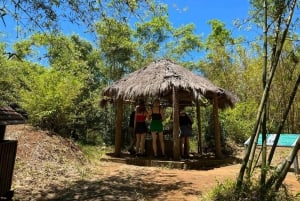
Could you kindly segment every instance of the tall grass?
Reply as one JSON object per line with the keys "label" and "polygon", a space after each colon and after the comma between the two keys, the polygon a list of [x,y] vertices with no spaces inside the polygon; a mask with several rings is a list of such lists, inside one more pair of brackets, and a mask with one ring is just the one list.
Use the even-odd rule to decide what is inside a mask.
{"label": "tall grass", "polygon": [[85,156],[91,163],[95,163],[99,162],[99,159],[105,155],[105,153],[111,152],[113,148],[111,147],[97,145],[93,145],[82,143],[78,143],[79,146]]}

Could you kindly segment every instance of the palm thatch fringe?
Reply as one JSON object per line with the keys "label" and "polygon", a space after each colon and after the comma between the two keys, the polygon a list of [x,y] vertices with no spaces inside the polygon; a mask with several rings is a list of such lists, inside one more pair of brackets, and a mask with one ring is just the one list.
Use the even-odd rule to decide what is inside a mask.
{"label": "palm thatch fringe", "polygon": [[127,100],[136,100],[142,97],[159,97],[164,98],[172,104],[172,92],[173,86],[179,92],[178,96],[181,101],[191,102],[199,98],[204,103],[206,99],[212,101],[215,94],[218,96],[218,107],[222,109],[229,107],[233,107],[238,100],[231,92],[216,86],[212,82],[205,78],[195,74],[187,69],[179,65],[168,59],[164,59],[155,61],[144,67],[132,73],[131,73],[107,87],[102,91],[102,95],[112,98],[114,100],[120,99]]}

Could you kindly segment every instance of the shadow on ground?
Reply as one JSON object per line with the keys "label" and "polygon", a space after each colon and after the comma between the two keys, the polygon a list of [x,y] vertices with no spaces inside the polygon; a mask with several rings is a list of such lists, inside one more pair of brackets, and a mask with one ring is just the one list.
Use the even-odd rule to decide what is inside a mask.
{"label": "shadow on ground", "polygon": [[[124,175],[127,173],[120,173],[120,174],[93,181],[89,180],[84,180],[78,181],[65,188],[59,189],[55,186],[52,186],[49,191],[44,192],[40,192],[42,196],[38,201],[55,201],[62,200],[66,201],[83,200],[87,201],[98,200],[104,201],[107,200],[120,200],[124,201],[129,200],[131,201],[136,200],[163,200],[167,199],[162,195],[168,191],[176,191],[190,184],[187,182],[176,181],[171,183],[166,183],[166,181],[159,183],[154,183],[155,179],[151,179],[152,175],[143,175],[143,173],[139,173],[135,175]],[[186,194],[196,194],[201,195],[202,192],[191,189],[187,189]],[[169,176],[170,179],[175,176],[171,174],[165,176],[167,181]],[[143,177],[147,177],[147,181],[144,179],[140,179]]]}
{"label": "shadow on ground", "polygon": [[226,156],[222,159],[216,159],[214,155],[210,154],[191,154],[189,158],[177,161],[173,160],[170,158],[154,158],[150,156],[138,157],[133,156],[127,153],[122,152],[119,156],[115,156],[114,153],[106,153],[106,157],[101,158],[102,161],[108,161],[118,163],[138,166],[159,167],[166,167],[172,169],[178,169],[201,170],[207,170],[239,163],[243,162],[241,159],[233,156]]}

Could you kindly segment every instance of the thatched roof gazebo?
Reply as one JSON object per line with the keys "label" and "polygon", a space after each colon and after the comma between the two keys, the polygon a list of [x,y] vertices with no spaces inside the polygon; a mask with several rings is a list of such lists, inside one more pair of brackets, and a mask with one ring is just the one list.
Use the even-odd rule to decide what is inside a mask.
{"label": "thatched roof gazebo", "polygon": [[[228,91],[214,85],[212,82],[205,78],[197,75],[185,68],[167,59],[163,59],[161,60],[155,61],[144,67],[132,73],[131,73],[107,87],[102,91],[102,95],[112,98],[117,104],[117,113],[115,141],[115,154],[119,155],[121,151],[121,128],[123,108],[122,106],[125,100],[135,101],[139,98],[156,97],[162,98],[168,101],[173,108],[173,137],[174,141],[173,150],[173,156],[174,160],[178,160],[180,156],[179,141],[178,137],[179,129],[179,104],[190,105],[194,102],[198,108],[202,104],[208,101],[212,103],[214,107],[215,125],[218,125],[218,108],[224,109],[228,107],[233,107],[238,99]],[[220,140],[220,131],[216,130],[215,132],[216,148],[216,156],[222,158]],[[199,120],[200,115],[196,114]]]}

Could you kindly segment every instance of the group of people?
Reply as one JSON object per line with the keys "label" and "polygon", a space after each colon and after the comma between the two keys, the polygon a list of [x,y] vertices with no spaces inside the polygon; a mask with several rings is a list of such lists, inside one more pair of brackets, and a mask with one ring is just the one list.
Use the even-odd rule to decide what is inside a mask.
{"label": "group of people", "polygon": [[[164,141],[163,130],[163,121],[165,117],[165,112],[163,107],[161,107],[159,99],[154,99],[151,109],[147,109],[143,100],[139,100],[138,104],[135,109],[130,116],[129,127],[130,139],[131,137],[130,145],[128,150],[132,155],[135,154],[138,156],[145,156],[145,144],[146,136],[148,132],[148,126],[146,122],[149,120],[150,122],[150,129],[152,140],[153,155],[156,159],[158,156],[158,152],[157,139],[159,140],[161,151],[161,156],[166,159],[166,154]],[[180,133],[179,133],[181,144],[181,153],[183,159],[189,156],[189,139],[192,135],[192,118],[184,111],[184,107],[180,111],[179,119],[180,129]]]}

